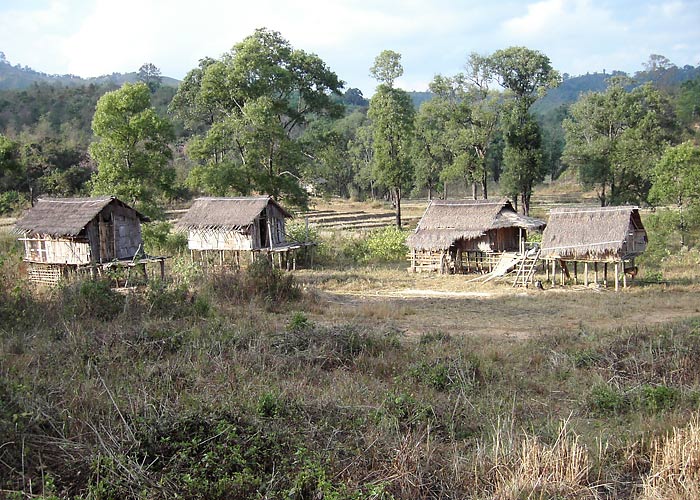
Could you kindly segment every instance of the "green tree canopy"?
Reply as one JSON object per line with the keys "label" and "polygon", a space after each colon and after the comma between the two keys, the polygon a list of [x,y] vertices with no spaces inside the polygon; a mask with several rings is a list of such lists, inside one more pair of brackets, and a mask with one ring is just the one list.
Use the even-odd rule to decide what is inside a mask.
{"label": "green tree canopy", "polygon": [[662,156],[653,169],[653,185],[649,194],[650,200],[655,203],[675,204],[678,228],[681,234],[681,244],[685,245],[688,228],[688,214],[693,220],[693,215],[700,215],[700,173],[700,149],[689,140],[676,146],[666,148]]}
{"label": "green tree canopy", "polygon": [[[339,95],[343,84],[318,56],[294,48],[277,32],[259,28],[218,60],[205,59],[186,76],[171,105],[171,110],[183,119],[195,136],[188,146],[188,154],[199,163],[191,179],[199,187],[210,192],[245,194],[259,192],[286,198],[292,203],[303,205],[306,201],[306,195],[297,182],[305,157],[298,137],[310,118],[320,116],[341,116],[343,107],[332,95]],[[280,176],[285,171],[293,175]]]}
{"label": "green tree canopy", "polygon": [[401,76],[402,76],[404,71],[400,61],[401,59],[401,54],[391,50],[384,50],[375,58],[373,66],[370,69],[370,75],[379,82],[389,87],[393,87],[394,81]]}
{"label": "green tree canopy", "polygon": [[676,125],[670,102],[657,90],[648,83],[629,91],[626,87],[628,79],[613,77],[606,91],[586,94],[570,108],[570,117],[563,122],[566,138],[563,160],[567,164],[578,168],[580,182],[585,186],[595,188],[602,206],[629,202],[640,203],[646,201],[652,178],[652,168],[674,136]]}
{"label": "green tree canopy", "polygon": [[393,88],[385,84],[380,84],[371,100],[368,115],[371,121],[373,136],[373,177],[379,182],[390,189],[392,199],[396,207],[396,226],[401,228],[401,201],[403,189],[410,188],[413,176],[412,157],[411,151],[413,136],[415,111],[411,98],[405,91]]}
{"label": "green tree canopy", "polygon": [[92,180],[92,194],[108,194],[115,195],[149,214],[153,214],[156,210],[158,198],[169,193],[174,179],[174,170],[168,165],[172,155],[169,145],[173,138],[172,127],[168,121],[158,116],[150,104],[150,90],[145,83],[126,84],[120,89],[107,93],[98,100],[92,126],[96,140],[90,145],[89,152],[97,164],[98,169]]}
{"label": "green tree canopy", "polygon": [[161,70],[151,63],[145,63],[140,67],[138,71],[137,76],[138,81],[146,84],[153,93],[161,86],[162,83]]}
{"label": "green tree canopy", "polygon": [[487,61],[502,87],[512,92],[513,100],[506,123],[503,179],[506,183],[508,192],[512,196],[519,194],[522,209],[525,214],[529,213],[530,199],[534,184],[543,179],[544,173],[542,165],[541,141],[539,127],[529,114],[530,108],[537,98],[543,95],[549,89],[557,86],[561,80],[559,73],[552,68],[549,58],[538,51],[522,47],[512,47],[495,52]]}

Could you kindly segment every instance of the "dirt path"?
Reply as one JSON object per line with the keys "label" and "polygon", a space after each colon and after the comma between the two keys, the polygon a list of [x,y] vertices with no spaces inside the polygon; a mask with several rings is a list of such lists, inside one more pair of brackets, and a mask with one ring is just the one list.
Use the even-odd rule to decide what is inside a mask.
{"label": "dirt path", "polygon": [[618,293],[608,290],[566,289],[554,289],[543,291],[514,289],[502,286],[483,291],[463,291],[410,288],[366,290],[331,290],[319,292],[319,308],[311,314],[315,321],[327,322],[348,321],[370,325],[389,324],[398,328],[410,336],[419,336],[425,333],[448,333],[452,335],[468,335],[496,337],[506,339],[521,339],[563,330],[572,332],[649,325],[687,318],[700,318],[700,291],[693,288],[666,289],[650,287],[643,289],[633,289]]}

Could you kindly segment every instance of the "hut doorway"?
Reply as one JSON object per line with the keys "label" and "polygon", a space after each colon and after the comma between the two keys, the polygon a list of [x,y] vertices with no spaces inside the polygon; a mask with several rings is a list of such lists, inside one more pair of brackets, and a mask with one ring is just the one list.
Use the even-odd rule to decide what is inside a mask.
{"label": "hut doorway", "polygon": [[260,248],[267,248],[269,245],[269,238],[267,220],[266,216],[263,213],[258,220],[258,225],[260,237]]}
{"label": "hut doorway", "polygon": [[105,220],[99,217],[98,221],[100,256],[100,262],[110,261],[115,258],[114,245],[114,238],[113,223],[109,220]]}

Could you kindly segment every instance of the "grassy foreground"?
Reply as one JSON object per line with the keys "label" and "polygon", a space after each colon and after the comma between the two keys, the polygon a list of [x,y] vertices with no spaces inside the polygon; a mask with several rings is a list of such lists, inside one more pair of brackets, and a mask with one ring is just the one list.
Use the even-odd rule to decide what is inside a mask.
{"label": "grassy foreground", "polygon": [[[700,480],[700,318],[616,328],[552,328],[521,338],[453,334],[436,326],[407,334],[390,313],[378,321],[357,321],[341,314],[323,322],[320,312],[328,307],[307,275],[304,288],[297,278],[256,265],[241,274],[181,272],[179,282],[153,284],[140,294],[120,295],[99,282],[76,283],[34,294],[22,282],[8,256],[0,280],[0,498],[170,498],[371,499],[462,498],[487,499],[698,498]],[[544,308],[551,295],[527,297],[527,306]]]}

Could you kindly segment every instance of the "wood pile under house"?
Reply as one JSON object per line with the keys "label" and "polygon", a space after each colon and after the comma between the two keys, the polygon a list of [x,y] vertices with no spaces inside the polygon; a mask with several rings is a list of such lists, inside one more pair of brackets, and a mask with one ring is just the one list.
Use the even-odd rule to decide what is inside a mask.
{"label": "wood pile under house", "polygon": [[87,198],[42,198],[16,223],[15,229],[24,245],[24,260],[27,264],[27,271],[30,281],[47,284],[54,284],[76,273],[87,272],[92,276],[105,274],[108,269],[126,268],[126,285],[132,269],[138,267],[147,279],[146,263],[160,263],[160,276],[164,275],[164,257],[147,257],[144,252],[140,225],[149,219],[113,196]]}
{"label": "wood pile under house", "polygon": [[407,242],[410,252],[411,272],[436,271],[440,273],[498,272],[502,275],[520,265],[527,254],[525,246],[527,232],[540,230],[546,225],[543,221],[522,215],[517,213],[509,200],[431,200],[414,233],[408,237]]}
{"label": "wood pile under house", "polygon": [[175,225],[178,230],[188,232],[188,244],[192,260],[213,265],[240,267],[248,256],[251,263],[259,255],[265,255],[275,265],[281,268],[296,269],[296,251],[310,245],[309,243],[286,241],[285,220],[293,216],[270,196],[261,197],[208,197],[196,199],[191,207]]}
{"label": "wood pile under house", "polygon": [[[647,235],[642,223],[638,207],[629,206],[613,207],[594,207],[555,208],[551,210],[549,221],[542,238],[541,258],[546,260],[548,279],[551,271],[551,282],[556,285],[558,268],[560,275],[559,283],[564,284],[565,278],[572,279],[575,284],[581,281],[587,286],[591,280],[591,270],[594,284],[599,284],[602,264],[602,285],[607,286],[609,270],[613,271],[615,291],[619,289],[619,283],[621,278],[623,287],[627,287],[627,273],[633,277],[638,273],[633,260],[647,248]],[[582,277],[579,273],[579,263],[583,264]]]}

